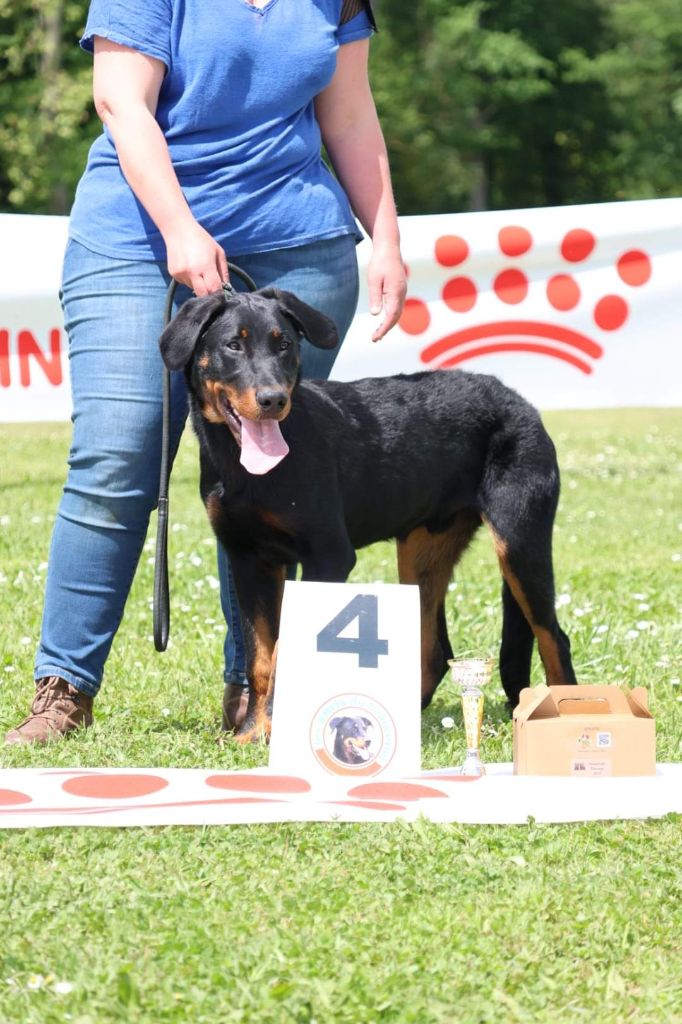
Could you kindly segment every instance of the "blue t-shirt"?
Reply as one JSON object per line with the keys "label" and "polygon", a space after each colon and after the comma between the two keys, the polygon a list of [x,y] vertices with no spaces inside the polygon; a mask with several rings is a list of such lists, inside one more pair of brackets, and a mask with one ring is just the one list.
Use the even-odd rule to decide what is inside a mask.
{"label": "blue t-shirt", "polygon": [[[94,36],[101,36],[161,60],[167,68],[155,113],[167,142],[175,172],[194,216],[231,256],[288,247],[349,233],[360,236],[345,192],[321,159],[321,139],[312,99],[328,85],[334,73],[339,45],[371,35],[373,28],[365,11],[340,25],[342,0],[271,0],[260,10],[243,0],[92,0],[81,46],[92,51]],[[162,237],[123,177],[111,135],[106,129],[93,144],[71,213],[70,236],[97,253],[123,258],[164,261],[166,254]]]}

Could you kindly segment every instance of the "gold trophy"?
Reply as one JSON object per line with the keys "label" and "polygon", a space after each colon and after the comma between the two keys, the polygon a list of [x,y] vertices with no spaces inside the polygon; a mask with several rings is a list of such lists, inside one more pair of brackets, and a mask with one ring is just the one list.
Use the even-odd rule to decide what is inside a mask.
{"label": "gold trophy", "polygon": [[479,754],[483,716],[484,696],[482,688],[490,681],[493,663],[492,659],[449,660],[453,679],[461,694],[467,749],[465,759],[458,773],[464,776],[481,776],[485,774],[485,769]]}

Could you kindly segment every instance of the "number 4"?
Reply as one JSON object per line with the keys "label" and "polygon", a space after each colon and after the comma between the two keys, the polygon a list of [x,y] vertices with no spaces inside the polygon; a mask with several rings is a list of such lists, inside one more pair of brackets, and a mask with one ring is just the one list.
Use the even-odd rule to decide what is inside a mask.
{"label": "number 4", "polygon": [[[388,640],[378,639],[378,600],[376,595],[357,595],[331,620],[320,631],[317,636],[317,652],[357,654],[359,668],[378,668],[378,656],[388,654]],[[338,635],[356,618],[358,619],[358,637],[342,637]]]}

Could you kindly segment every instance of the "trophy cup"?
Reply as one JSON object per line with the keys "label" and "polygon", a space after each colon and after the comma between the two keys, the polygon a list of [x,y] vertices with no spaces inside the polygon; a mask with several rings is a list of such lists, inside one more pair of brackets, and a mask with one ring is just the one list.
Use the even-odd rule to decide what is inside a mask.
{"label": "trophy cup", "polygon": [[492,659],[449,660],[454,682],[461,692],[461,696],[467,748],[465,759],[458,773],[464,776],[480,776],[485,774],[485,768],[481,761],[479,754],[483,714],[484,696],[482,689],[489,681],[492,673]]}

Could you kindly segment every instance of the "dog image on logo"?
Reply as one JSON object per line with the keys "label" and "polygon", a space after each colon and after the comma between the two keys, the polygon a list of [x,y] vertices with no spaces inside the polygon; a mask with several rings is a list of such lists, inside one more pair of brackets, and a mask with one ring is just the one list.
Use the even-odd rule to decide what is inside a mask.
{"label": "dog image on logo", "polygon": [[333,757],[344,764],[353,765],[367,764],[372,758],[372,741],[373,723],[367,718],[363,716],[352,717],[346,716],[332,718],[329,727],[334,733]]}
{"label": "dog image on logo", "polygon": [[560,489],[555,448],[535,408],[492,376],[453,369],[346,382],[300,380],[299,338],[323,349],[337,346],[337,333],[333,322],[286,291],[267,289],[227,297],[221,293],[188,300],[160,337],[160,350],[167,368],[186,373],[192,420],[200,449],[201,492],[214,532],[229,554],[239,603],[246,651],[250,706],[237,738],[245,742],[269,735],[281,601],[287,565],[300,563],[303,581],[344,582],[355,564],[356,550],[381,540],[396,538],[400,582],[420,586],[422,708],[430,702],[452,656],[445,615],[445,596],[454,568],[482,523],[489,529],[501,569],[503,621],[498,669],[509,706],[517,705],[520,689],[529,685],[532,648],[537,645],[548,685],[576,683],[568,639],[556,619],[551,537]]}

